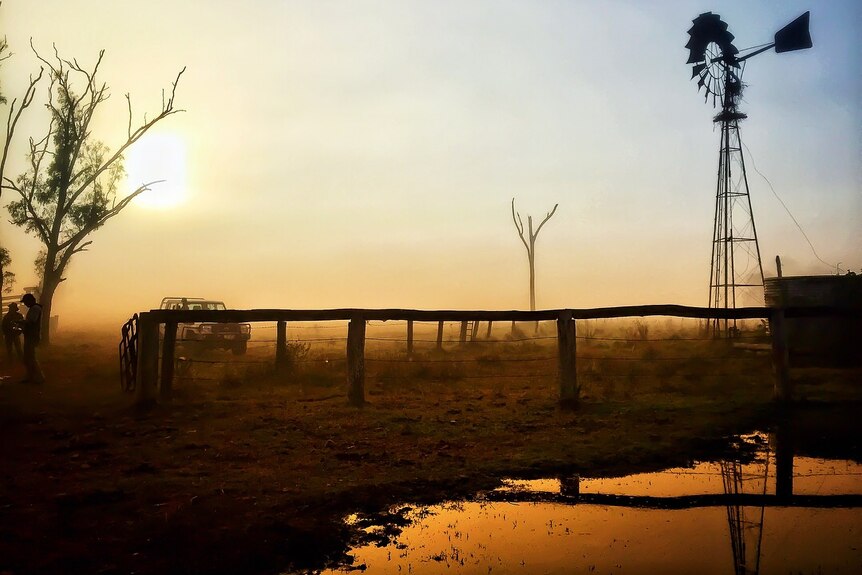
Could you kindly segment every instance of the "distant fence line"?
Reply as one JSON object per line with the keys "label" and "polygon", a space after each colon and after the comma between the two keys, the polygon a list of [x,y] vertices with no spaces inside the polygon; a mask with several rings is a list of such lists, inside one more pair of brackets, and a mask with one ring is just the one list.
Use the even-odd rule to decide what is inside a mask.
{"label": "distant fence line", "polygon": [[[562,406],[577,406],[580,392],[576,368],[577,320],[658,316],[686,318],[730,320],[755,319],[769,320],[773,367],[775,372],[774,397],[777,401],[792,401],[792,392],[789,372],[786,318],[834,316],[845,317],[859,317],[860,310],[828,306],[783,308],[753,307],[722,309],[663,304],[580,309],[562,309],[531,311],[372,309],[351,308],[312,310],[269,309],[237,310],[153,310],[138,314],[137,401],[142,404],[154,402],[157,395],[163,400],[169,400],[172,394],[174,361],[178,324],[194,322],[231,323],[276,322],[276,367],[287,362],[287,322],[330,321],[347,321],[346,359],[347,363],[347,397],[351,404],[360,405],[365,402],[365,360],[366,324],[370,321],[407,321],[407,352],[413,351],[413,321],[438,322],[437,343],[441,345],[443,322],[461,322],[461,341],[465,341],[467,323],[472,322],[520,322],[555,321],[557,325],[559,400]],[[159,365],[161,338],[161,370]]]}

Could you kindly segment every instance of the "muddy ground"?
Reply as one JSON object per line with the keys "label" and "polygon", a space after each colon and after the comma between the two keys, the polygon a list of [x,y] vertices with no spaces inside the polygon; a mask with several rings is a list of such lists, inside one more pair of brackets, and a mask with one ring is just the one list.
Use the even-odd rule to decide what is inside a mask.
{"label": "muddy ground", "polygon": [[426,380],[396,375],[368,382],[368,404],[360,409],[348,406],[341,377],[315,373],[276,374],[265,370],[216,379],[178,383],[174,401],[147,411],[136,410],[132,397],[120,392],[115,337],[69,333],[42,354],[48,383],[38,386],[15,383],[21,372],[4,364],[0,406],[0,572],[15,574],[48,573],[276,573],[293,569],[311,569],[350,560],[344,555],[354,534],[340,519],[354,511],[374,512],[402,502],[434,502],[494,487],[502,477],[544,477],[576,472],[588,477],[662,468],[720,455],[730,435],[768,427],[780,418],[796,420],[801,453],[827,455],[831,451],[860,461],[862,380],[859,370],[806,369],[793,371],[803,403],[792,409],[779,409],[771,403],[772,382],[767,370],[756,377],[687,379],[686,386],[628,379],[624,385],[640,386],[636,395],[585,387],[583,401],[576,411],[559,409],[554,381],[540,378]]}

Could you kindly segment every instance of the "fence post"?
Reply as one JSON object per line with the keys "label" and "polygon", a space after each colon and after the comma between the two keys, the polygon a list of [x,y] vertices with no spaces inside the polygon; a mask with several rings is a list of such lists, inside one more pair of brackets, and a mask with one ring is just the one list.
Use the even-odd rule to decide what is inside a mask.
{"label": "fence post", "polygon": [[769,325],[772,338],[772,359],[775,376],[773,400],[784,403],[793,401],[793,391],[789,371],[789,357],[785,316],[783,308],[772,308]]}
{"label": "fence post", "polygon": [[438,323],[437,336],[436,343],[436,347],[438,351],[442,350],[443,332],[444,323],[441,319]]}
{"label": "fence post", "polygon": [[138,343],[139,347],[138,360],[137,386],[138,390],[136,401],[138,406],[147,407],[155,403],[155,394],[158,378],[159,342],[158,323],[153,320],[150,313],[144,312],[139,315],[139,332]]}
{"label": "fence post", "polygon": [[576,323],[572,316],[571,310],[561,310],[557,322],[559,365],[560,404],[563,407],[572,408],[578,405],[579,398],[579,390],[577,378],[576,359]]}
{"label": "fence post", "polygon": [[466,343],[467,335],[467,331],[468,321],[462,321],[460,325],[460,329],[459,342],[462,344]]}
{"label": "fence post", "polygon": [[492,321],[488,321],[488,323],[486,335],[486,339],[490,339],[491,338],[492,328]]}
{"label": "fence post", "polygon": [[408,355],[412,355],[414,350],[414,324],[413,320],[407,320],[407,351]]}
{"label": "fence post", "polygon": [[277,371],[281,371],[287,367],[287,362],[288,358],[287,351],[287,337],[286,332],[287,326],[285,320],[278,320],[276,328],[276,343],[275,366]]}
{"label": "fence post", "polygon": [[480,323],[477,319],[476,321],[473,321],[472,326],[471,341],[476,341],[477,339],[477,334],[479,327]]}
{"label": "fence post", "polygon": [[366,325],[364,318],[359,314],[350,319],[348,326],[347,357],[348,397],[350,404],[357,406],[363,405],[365,401],[364,390],[365,369],[364,360],[365,337]]}
{"label": "fence post", "polygon": [[176,346],[177,324],[175,321],[166,322],[163,342],[162,347],[161,372],[160,391],[160,398],[167,401],[171,399],[174,372],[175,350]]}
{"label": "fence post", "polygon": [[793,496],[793,467],[794,457],[792,433],[786,421],[783,421],[777,425],[773,434],[771,435],[770,440],[774,440],[775,444],[776,478],[776,497],[787,499]]}

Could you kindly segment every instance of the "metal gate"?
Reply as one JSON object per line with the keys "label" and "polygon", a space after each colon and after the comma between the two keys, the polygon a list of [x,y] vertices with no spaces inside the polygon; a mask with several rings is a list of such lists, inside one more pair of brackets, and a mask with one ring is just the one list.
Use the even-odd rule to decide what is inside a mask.
{"label": "metal gate", "polygon": [[122,337],[119,346],[120,373],[121,387],[124,392],[134,392],[136,385],[136,380],[138,357],[138,315],[134,314],[130,320],[123,325],[121,331]]}

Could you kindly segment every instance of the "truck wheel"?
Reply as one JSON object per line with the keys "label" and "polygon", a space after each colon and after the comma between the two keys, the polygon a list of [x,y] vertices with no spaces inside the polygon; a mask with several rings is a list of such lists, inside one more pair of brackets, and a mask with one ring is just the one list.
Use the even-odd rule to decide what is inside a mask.
{"label": "truck wheel", "polygon": [[244,342],[236,343],[232,346],[231,350],[234,355],[244,355],[247,351],[247,342],[243,341]]}

